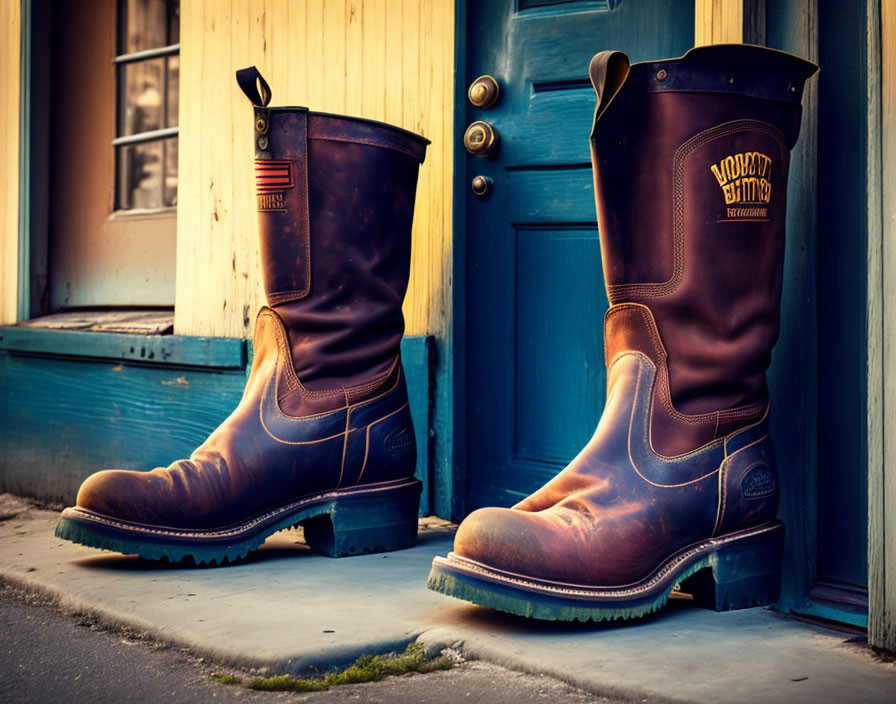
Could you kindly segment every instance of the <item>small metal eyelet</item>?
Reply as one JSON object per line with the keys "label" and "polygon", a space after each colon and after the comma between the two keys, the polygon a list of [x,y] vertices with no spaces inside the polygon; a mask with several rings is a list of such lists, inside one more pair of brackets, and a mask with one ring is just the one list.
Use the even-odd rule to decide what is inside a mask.
{"label": "small metal eyelet", "polygon": [[268,149],[269,143],[268,138],[263,136],[259,138],[257,142],[259,149],[263,151]]}
{"label": "small metal eyelet", "polygon": [[734,84],[735,80],[735,78],[734,77],[730,77],[728,81],[729,84]]}
{"label": "small metal eyelet", "polygon": [[661,69],[657,72],[656,76],[657,80],[662,81],[664,81],[667,77],[667,72],[665,69]]}
{"label": "small metal eyelet", "polygon": [[256,120],[255,127],[256,131],[260,134],[265,134],[268,130],[269,125],[267,119],[263,116],[258,116]]}

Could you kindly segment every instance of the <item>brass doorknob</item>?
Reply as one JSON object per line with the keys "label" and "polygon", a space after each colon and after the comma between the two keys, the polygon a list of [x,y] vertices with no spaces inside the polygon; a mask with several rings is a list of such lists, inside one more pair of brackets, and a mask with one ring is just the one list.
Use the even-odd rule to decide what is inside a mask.
{"label": "brass doorknob", "polygon": [[489,123],[482,121],[475,121],[469,125],[464,135],[464,146],[469,153],[480,157],[485,157],[489,156],[497,151],[499,144],[499,136],[497,132]]}
{"label": "brass doorknob", "polygon": [[473,81],[468,90],[468,97],[472,105],[479,108],[486,109],[492,107],[498,100],[500,93],[499,85],[495,78],[489,75],[483,75]]}
{"label": "brass doorknob", "polygon": [[493,180],[487,176],[481,175],[477,175],[472,179],[471,188],[474,194],[482,198],[488,196],[493,186]]}

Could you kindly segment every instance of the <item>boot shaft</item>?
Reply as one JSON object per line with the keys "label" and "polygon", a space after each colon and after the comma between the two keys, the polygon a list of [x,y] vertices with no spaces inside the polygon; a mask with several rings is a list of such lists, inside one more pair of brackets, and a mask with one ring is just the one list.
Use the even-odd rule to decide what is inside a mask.
{"label": "boot shaft", "polygon": [[596,55],[590,70],[599,99],[591,138],[597,208],[605,279],[610,304],[639,303],[649,307],[668,355],[668,373],[673,407],[684,414],[700,414],[738,407],[761,415],[767,398],[765,374],[778,333],[784,250],[787,178],[790,152],[798,137],[804,81],[817,70],[813,64],[782,52],[746,45],[722,45],[696,48],[680,59],[629,65],[626,55],[611,51]]}
{"label": "boot shaft", "polygon": [[398,354],[404,324],[401,308],[409,277],[412,225],[417,177],[428,140],[391,125],[358,118],[312,112],[300,107],[267,107],[271,91],[255,69],[245,69],[238,79],[255,109],[255,169],[261,263],[267,300],[287,326],[296,373],[309,390],[357,385],[387,371]]}

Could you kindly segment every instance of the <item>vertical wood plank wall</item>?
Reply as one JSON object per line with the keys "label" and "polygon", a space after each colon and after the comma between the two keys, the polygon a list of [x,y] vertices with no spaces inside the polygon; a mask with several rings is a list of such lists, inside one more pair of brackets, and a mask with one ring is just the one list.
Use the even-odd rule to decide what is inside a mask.
{"label": "vertical wood plank wall", "polygon": [[18,277],[19,122],[20,36],[20,2],[9,0],[0,3],[0,64],[3,68],[0,72],[0,324],[16,322]]}
{"label": "vertical wood plank wall", "polygon": [[744,41],[743,28],[743,20],[744,0],[695,0],[695,46],[725,43],[739,43]]}
{"label": "vertical wood plank wall", "polygon": [[305,105],[314,110],[354,115],[389,122],[419,133],[432,141],[420,173],[415,214],[411,280],[405,306],[408,334],[446,335],[450,313],[454,34],[454,1],[442,0],[183,0],[181,24],[181,84],[175,333],[187,335],[250,337],[255,313],[264,300],[257,260],[253,173],[253,127],[251,106],[235,83],[234,70],[256,64],[273,89],[272,105]]}

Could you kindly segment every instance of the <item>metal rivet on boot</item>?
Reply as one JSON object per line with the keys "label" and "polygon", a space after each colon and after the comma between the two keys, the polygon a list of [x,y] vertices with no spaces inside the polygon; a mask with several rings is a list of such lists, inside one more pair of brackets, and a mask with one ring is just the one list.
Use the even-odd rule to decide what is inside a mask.
{"label": "metal rivet on boot", "polygon": [[657,80],[662,81],[666,79],[667,75],[668,75],[666,70],[665,69],[661,69],[657,72],[656,76]]}
{"label": "metal rivet on boot", "polygon": [[269,141],[267,137],[260,137],[257,142],[259,150],[267,150],[269,143]]}

